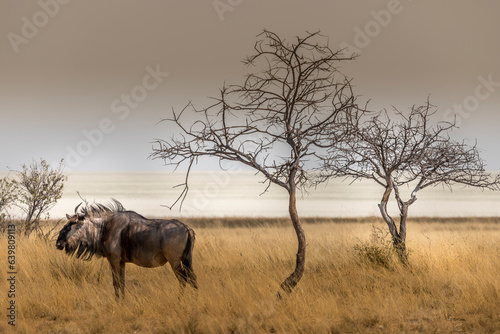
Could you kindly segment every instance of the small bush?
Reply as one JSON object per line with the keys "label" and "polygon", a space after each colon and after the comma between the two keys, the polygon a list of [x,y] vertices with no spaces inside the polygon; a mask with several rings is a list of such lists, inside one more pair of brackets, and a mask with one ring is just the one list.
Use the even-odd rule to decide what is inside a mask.
{"label": "small bush", "polygon": [[0,180],[0,222],[7,218],[9,215],[7,211],[10,207],[17,199],[17,195],[14,183],[6,177],[1,179]]}
{"label": "small bush", "polygon": [[15,177],[11,182],[17,192],[16,205],[23,211],[25,216],[24,223],[24,233],[27,237],[34,231],[40,229],[40,222],[44,214],[46,219],[50,218],[48,212],[63,195],[64,182],[68,179],[63,173],[63,159],[55,170],[45,160],[41,159],[40,162],[34,160],[30,166],[23,165],[21,171],[14,171]]}
{"label": "small bush", "polygon": [[390,268],[397,260],[397,256],[391,241],[388,237],[388,233],[384,232],[382,229],[372,226],[372,231],[368,242],[361,241],[353,247],[358,257],[363,262],[368,262],[386,268]]}

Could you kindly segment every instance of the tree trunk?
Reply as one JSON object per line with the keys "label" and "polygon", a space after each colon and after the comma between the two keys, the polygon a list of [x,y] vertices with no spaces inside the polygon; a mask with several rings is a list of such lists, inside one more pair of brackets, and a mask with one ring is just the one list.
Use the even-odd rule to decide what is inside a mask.
{"label": "tree trunk", "polygon": [[387,224],[390,232],[393,239],[397,238],[398,234],[397,228],[395,223],[391,216],[388,214],[387,210],[387,206],[390,195],[393,189],[391,185],[388,185],[385,191],[382,199],[379,205],[378,205],[382,216],[385,221]]}
{"label": "tree trunk", "polygon": [[35,207],[30,205],[26,214],[27,214],[24,224],[24,235],[28,237],[29,237],[33,229],[32,223],[33,225],[33,219],[32,219],[35,213]]}
{"label": "tree trunk", "polygon": [[397,239],[393,239],[393,245],[396,251],[396,253],[401,263],[405,265],[409,263],[408,262],[406,246],[405,240],[402,240],[398,238]]}
{"label": "tree trunk", "polygon": [[391,235],[393,246],[399,259],[403,264],[407,264],[408,258],[407,260],[406,239],[406,229],[407,213],[407,209],[401,212],[400,217],[400,229],[398,233],[396,226],[393,219],[392,219],[387,212],[387,203],[381,202],[379,206],[382,216],[386,222],[389,228]]}
{"label": "tree trunk", "polygon": [[[292,292],[293,288],[297,285],[303,275],[305,266],[306,247],[306,243],[305,234],[303,229],[297,212],[296,205],[296,194],[295,187],[291,187],[293,188],[289,191],[289,211],[290,217],[296,233],[298,241],[298,248],[296,256],[296,265],[295,269],[292,274],[283,281],[280,286],[282,290],[288,294]],[[279,291],[278,293],[278,297],[282,297]]]}
{"label": "tree trunk", "polygon": [[399,259],[403,264],[407,264],[407,256],[405,240],[406,238],[406,223],[408,207],[405,205],[401,211],[400,230],[398,231],[394,221],[387,211],[387,205],[391,191],[392,191],[392,187],[388,186],[381,201],[379,205],[378,205],[382,216],[384,220],[388,226],[391,236],[393,244]]}
{"label": "tree trunk", "polygon": [[393,243],[400,261],[404,264],[408,264],[408,259],[406,245],[406,225],[408,213],[408,205],[404,204],[400,209],[400,227],[397,240],[393,239]]}

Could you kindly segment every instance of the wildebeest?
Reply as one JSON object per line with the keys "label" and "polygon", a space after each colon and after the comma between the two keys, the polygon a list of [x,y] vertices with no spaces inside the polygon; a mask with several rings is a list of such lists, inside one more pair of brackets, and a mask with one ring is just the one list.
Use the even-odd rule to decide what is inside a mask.
{"label": "wildebeest", "polygon": [[113,282],[116,297],[124,297],[125,279],[125,263],[130,262],[143,267],[151,268],[161,266],[169,262],[182,288],[188,283],[197,290],[196,276],[193,271],[192,264],[192,252],[195,240],[195,235],[193,230],[183,223],[174,219],[170,220],[148,219],[133,211],[126,211],[118,201],[114,200],[111,204],[105,205],[97,203],[84,205],[78,212],[81,202],[75,209],[75,214],[71,216],[66,214],[68,221],[60,232],[56,244],[57,249],[66,251],[67,255],[72,255],[85,260],[89,260],[94,256],[107,258],[111,266]]}

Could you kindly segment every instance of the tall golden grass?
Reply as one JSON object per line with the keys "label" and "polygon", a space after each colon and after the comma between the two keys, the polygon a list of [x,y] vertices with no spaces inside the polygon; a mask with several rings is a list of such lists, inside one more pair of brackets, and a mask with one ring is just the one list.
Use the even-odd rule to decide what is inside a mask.
{"label": "tall golden grass", "polygon": [[[365,333],[491,333],[500,332],[500,225],[498,220],[471,220],[457,223],[427,219],[409,222],[410,268],[403,267],[384,250],[385,242],[373,236],[375,231],[386,228],[378,219],[363,222],[333,223],[315,221],[304,226],[308,240],[306,270],[303,278],[291,295],[281,300],[275,298],[280,282],[293,270],[296,242],[293,229],[283,224],[248,224],[254,227],[196,227],[197,238],[194,250],[194,267],[199,279],[200,290],[196,292],[188,287],[181,297],[178,285],[169,265],[155,269],[146,269],[128,263],[126,275],[126,299],[115,302],[111,281],[111,275],[106,260],[96,259],[86,262],[69,257],[56,249],[53,242],[17,237],[17,301],[18,309],[16,331],[20,333]],[[2,305],[6,305],[6,279],[1,279]],[[4,315],[0,324],[0,332],[7,332],[11,329]],[[6,246],[0,257],[6,273]],[[373,256],[387,256],[383,264],[374,260]],[[6,236],[1,236],[1,245],[7,245]],[[226,219],[220,224],[231,225],[231,219]],[[192,225],[202,225],[203,220],[193,221]]]}

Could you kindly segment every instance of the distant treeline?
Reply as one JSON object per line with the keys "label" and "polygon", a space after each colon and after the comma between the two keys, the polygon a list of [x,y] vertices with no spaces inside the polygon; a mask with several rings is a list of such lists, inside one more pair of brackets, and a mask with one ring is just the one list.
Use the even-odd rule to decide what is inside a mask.
{"label": "distant treeline", "polygon": [[[207,218],[186,218],[182,220],[194,228],[204,228],[221,227],[228,228],[251,227],[289,227],[290,222],[289,218],[261,217],[225,217],[221,218],[213,217]],[[379,217],[310,217],[306,218],[301,218],[301,222],[305,224],[349,224],[353,223],[374,224],[385,224],[384,220]],[[419,223],[455,223],[459,224],[466,223],[500,223],[500,217],[416,217],[409,219],[410,222]]]}
{"label": "distant treeline", "polygon": [[[288,218],[278,217],[198,217],[194,218],[182,218],[181,220],[194,228],[246,228],[269,227],[289,227],[290,222]],[[500,224],[500,217],[415,217],[408,220],[413,223],[450,224],[463,224],[467,223],[488,224]],[[358,223],[365,224],[385,224],[384,219],[374,216],[368,217],[308,217],[300,219],[304,225],[320,224],[354,224]],[[62,220],[51,219],[43,222],[42,226],[52,230],[57,223],[61,227],[67,222],[62,218]],[[7,224],[7,220],[0,223],[0,232],[6,230]],[[20,220],[13,220],[14,224],[21,227],[24,221]]]}

